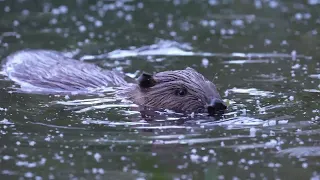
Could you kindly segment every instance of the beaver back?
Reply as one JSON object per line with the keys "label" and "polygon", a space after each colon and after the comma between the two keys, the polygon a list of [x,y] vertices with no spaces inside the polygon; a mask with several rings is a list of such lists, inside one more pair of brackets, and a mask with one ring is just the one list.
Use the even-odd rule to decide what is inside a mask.
{"label": "beaver back", "polygon": [[60,92],[87,91],[105,87],[116,86],[124,86],[128,83],[124,79],[124,75],[115,71],[105,70],[96,65],[79,61],[65,56],[61,53],[50,50],[22,50],[8,56],[3,64],[2,71],[6,75],[12,80],[19,84],[19,85],[37,90],[49,92]]}

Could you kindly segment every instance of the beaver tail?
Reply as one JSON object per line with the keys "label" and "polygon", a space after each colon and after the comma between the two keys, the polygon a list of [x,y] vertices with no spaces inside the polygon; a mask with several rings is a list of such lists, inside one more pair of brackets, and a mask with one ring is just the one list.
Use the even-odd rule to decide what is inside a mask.
{"label": "beaver tail", "polygon": [[103,69],[96,65],[83,62],[64,56],[63,54],[56,51],[48,50],[22,50],[9,55],[2,64],[2,73],[10,79],[20,85],[22,91],[54,93],[63,92],[77,93],[86,92],[91,92],[97,89],[99,89],[112,86],[122,86],[127,84],[122,74],[117,72]]}

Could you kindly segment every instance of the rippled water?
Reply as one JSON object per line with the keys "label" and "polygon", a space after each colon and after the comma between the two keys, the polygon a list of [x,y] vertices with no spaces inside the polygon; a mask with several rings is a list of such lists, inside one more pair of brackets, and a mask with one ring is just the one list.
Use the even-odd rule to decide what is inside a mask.
{"label": "rippled water", "polygon": [[229,111],[222,120],[216,121],[209,117],[198,115],[183,115],[172,112],[158,112],[156,116],[146,119],[135,109],[136,105],[116,99],[106,93],[102,95],[87,95],[61,96],[20,93],[13,91],[14,83],[0,75],[0,177],[14,179],[199,179],[320,179],[320,128],[319,124],[320,76],[320,38],[319,34],[320,20],[320,0],[296,1],[287,0],[191,1],[184,0],[150,1],[95,1],[91,0],[63,1],[42,1],[36,0],[14,1],[0,1],[0,55],[2,59],[12,52],[26,48],[39,48],[59,50],[76,59],[97,64],[107,69],[117,69],[134,78],[142,71],[157,72],[165,70],[182,69],[189,66],[194,68],[215,82],[224,99],[230,103]]}

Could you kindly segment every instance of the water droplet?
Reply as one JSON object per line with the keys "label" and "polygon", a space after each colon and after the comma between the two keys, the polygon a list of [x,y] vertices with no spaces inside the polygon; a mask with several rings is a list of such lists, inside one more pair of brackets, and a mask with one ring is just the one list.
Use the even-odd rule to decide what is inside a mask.
{"label": "water droplet", "polygon": [[290,101],[293,101],[294,99],[293,95],[292,97],[291,95],[289,98]]}
{"label": "water droplet", "polygon": [[148,26],[149,29],[154,29],[154,23],[149,23]]}
{"label": "water droplet", "polygon": [[33,146],[37,143],[34,141],[30,141],[29,144],[31,146]]}
{"label": "water droplet", "polygon": [[28,178],[32,178],[33,177],[33,173],[29,172],[27,172],[23,175]]}
{"label": "water droplet", "polygon": [[79,31],[81,32],[85,32],[86,31],[86,27],[84,25],[80,25],[82,26],[79,26]]}
{"label": "water droplet", "polygon": [[103,25],[102,21],[98,20],[95,21],[95,26],[97,27],[101,27]]}

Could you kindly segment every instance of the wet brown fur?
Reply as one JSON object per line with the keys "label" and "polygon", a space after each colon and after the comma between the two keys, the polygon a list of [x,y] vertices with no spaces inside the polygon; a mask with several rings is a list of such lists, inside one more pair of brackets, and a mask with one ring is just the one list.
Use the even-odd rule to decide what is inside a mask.
{"label": "wet brown fur", "polygon": [[144,106],[165,109],[169,109],[180,112],[204,112],[207,106],[213,98],[217,99],[221,98],[214,84],[192,68],[187,68],[183,70],[167,71],[157,73],[153,75],[146,75],[139,79],[136,84],[129,83],[124,80],[124,75],[116,71],[106,70],[101,68],[96,65],[79,61],[74,59],[69,58],[58,52],[49,50],[23,50],[12,54],[7,57],[3,63],[2,68],[2,72],[12,80],[21,86],[39,93],[71,93],[76,92],[85,93],[95,91],[99,91],[100,88],[113,86],[120,87],[116,95],[128,98],[136,104]]}

